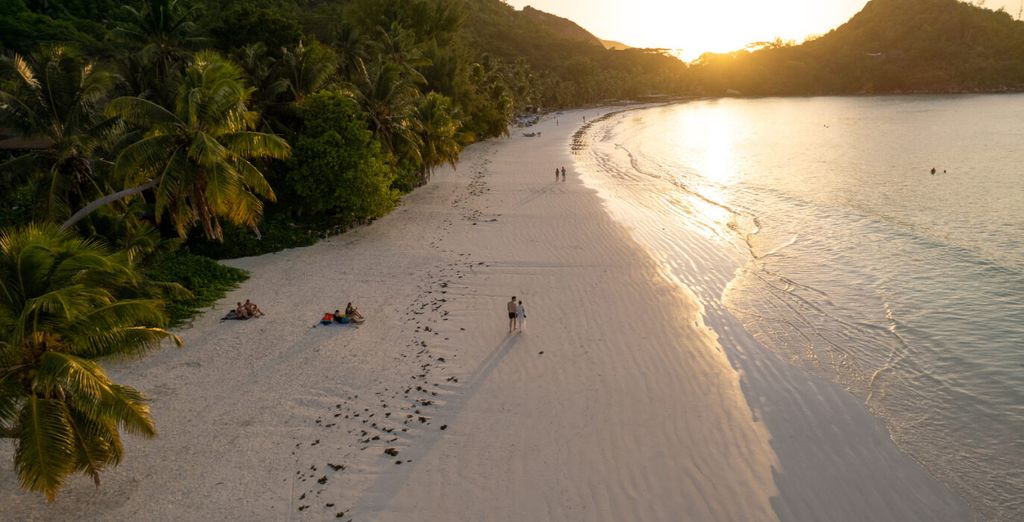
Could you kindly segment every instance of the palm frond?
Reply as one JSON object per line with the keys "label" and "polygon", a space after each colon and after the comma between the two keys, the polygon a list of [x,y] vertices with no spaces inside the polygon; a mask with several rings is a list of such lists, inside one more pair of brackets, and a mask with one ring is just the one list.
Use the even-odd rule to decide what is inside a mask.
{"label": "palm frond", "polygon": [[35,90],[40,89],[40,83],[36,77],[35,73],[24,57],[19,54],[15,54],[12,60],[15,72],[27,86]]}
{"label": "palm frond", "polygon": [[120,448],[120,438],[116,428],[116,424],[94,420],[72,409],[67,416],[72,429],[75,452],[75,467],[73,471],[85,473],[92,478],[97,487],[100,483],[100,473],[109,464],[118,464],[122,455]]}
{"label": "palm frond", "polygon": [[62,401],[42,398],[30,395],[25,402],[19,418],[19,430],[14,460],[22,488],[29,490],[44,493],[51,502],[55,500],[57,491],[63,486],[65,477],[74,470],[75,446],[71,425],[68,421],[66,406]]}
{"label": "palm frond", "polygon": [[164,169],[169,160],[174,154],[177,147],[177,137],[172,135],[153,135],[142,139],[124,148],[118,156],[114,168],[115,174],[120,178],[126,180],[126,186],[130,186],[149,179]]}
{"label": "palm frond", "polygon": [[161,106],[151,101],[136,97],[122,97],[112,100],[107,106],[106,111],[107,115],[119,117],[131,125],[138,126],[170,126],[175,124],[179,121],[175,115]]}
{"label": "palm frond", "polygon": [[234,132],[220,136],[220,142],[235,154],[243,158],[262,158],[285,159],[291,155],[291,149],[287,141],[276,135],[258,132]]}

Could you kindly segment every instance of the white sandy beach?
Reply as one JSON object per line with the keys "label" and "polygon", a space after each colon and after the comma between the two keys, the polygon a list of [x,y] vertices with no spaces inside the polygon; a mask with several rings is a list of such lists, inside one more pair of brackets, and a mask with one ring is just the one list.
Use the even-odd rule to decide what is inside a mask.
{"label": "white sandy beach", "polygon": [[[624,225],[613,219],[598,193],[582,182],[569,153],[571,136],[583,121],[602,114],[593,109],[550,116],[530,129],[541,137],[514,136],[470,146],[456,170],[444,169],[392,214],[374,224],[306,248],[229,262],[252,272],[251,279],[184,330],[185,349],[167,348],[141,361],[113,366],[113,378],[138,387],[149,395],[160,436],[153,440],[129,439],[124,464],[105,473],[100,489],[78,476],[53,504],[19,490],[7,445],[0,452],[0,520],[323,520],[388,521],[971,520],[971,512],[957,497],[894,447],[885,431],[856,398],[767,354],[742,330],[720,336],[705,323],[693,294],[670,280]],[[323,312],[342,307],[351,300],[370,318],[363,326],[312,327]],[[222,323],[217,319],[235,303],[250,297],[269,315],[255,321]],[[504,304],[514,294],[524,301],[528,317],[522,333],[508,335]],[[567,182],[554,182],[553,168],[565,165]]]}

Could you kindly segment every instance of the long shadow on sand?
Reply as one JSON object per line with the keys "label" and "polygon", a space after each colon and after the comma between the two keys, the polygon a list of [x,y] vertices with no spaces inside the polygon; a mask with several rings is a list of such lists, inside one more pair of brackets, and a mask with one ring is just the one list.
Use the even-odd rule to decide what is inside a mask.
{"label": "long shadow on sand", "polygon": [[441,439],[442,433],[438,426],[447,423],[453,423],[459,416],[467,403],[480,389],[494,370],[498,368],[511,350],[518,342],[520,335],[512,333],[503,339],[465,379],[462,387],[454,391],[438,415],[434,417],[431,427],[425,427],[422,432],[409,439],[410,447],[406,449],[404,455],[412,459],[412,463],[401,466],[400,470],[384,470],[356,503],[352,512],[382,511],[396,496],[425,457]]}

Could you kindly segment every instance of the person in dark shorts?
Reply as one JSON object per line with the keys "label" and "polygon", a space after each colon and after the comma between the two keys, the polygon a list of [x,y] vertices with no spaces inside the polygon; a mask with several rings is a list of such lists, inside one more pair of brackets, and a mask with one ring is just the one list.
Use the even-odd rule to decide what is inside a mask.
{"label": "person in dark shorts", "polygon": [[517,303],[516,296],[512,296],[511,300],[507,304],[507,308],[509,320],[509,333],[512,332],[516,324],[516,319]]}

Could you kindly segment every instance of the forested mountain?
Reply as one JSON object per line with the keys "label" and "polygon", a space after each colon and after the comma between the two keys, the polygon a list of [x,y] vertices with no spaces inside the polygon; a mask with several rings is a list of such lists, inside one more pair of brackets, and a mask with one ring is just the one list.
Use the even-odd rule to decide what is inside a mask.
{"label": "forested mountain", "polygon": [[528,66],[532,104],[547,107],[573,106],[611,99],[632,99],[653,94],[678,94],[690,91],[692,83],[688,68],[684,63],[657,50],[634,49],[615,51],[605,49],[600,40],[571,21],[530,8],[518,11],[498,0],[466,0],[464,12],[466,17],[462,34],[468,48],[483,50],[488,56],[497,57],[506,62]]}
{"label": "forested mountain", "polygon": [[923,92],[963,92],[1017,90],[1024,88],[1024,23],[1001,11],[994,11],[954,0],[870,0],[865,8],[844,25],[817,39],[795,46],[774,42],[758,50],[703,56],[693,70],[704,94],[721,94],[730,89],[749,95],[788,95]]}

